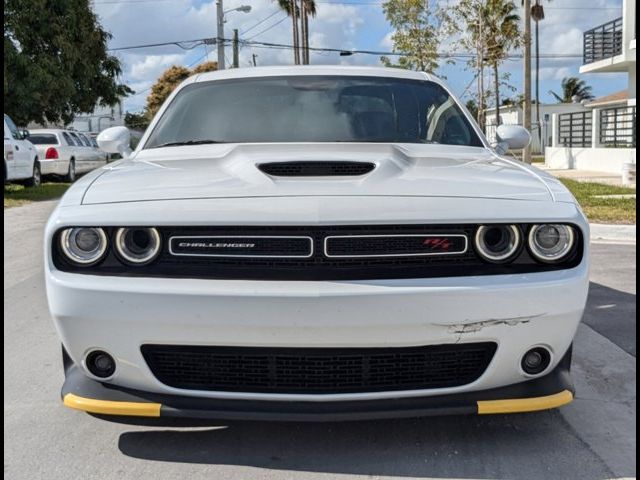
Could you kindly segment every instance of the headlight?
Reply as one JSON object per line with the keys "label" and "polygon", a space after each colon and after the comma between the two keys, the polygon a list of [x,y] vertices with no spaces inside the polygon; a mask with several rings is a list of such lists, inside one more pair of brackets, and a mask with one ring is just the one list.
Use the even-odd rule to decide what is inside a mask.
{"label": "headlight", "polygon": [[102,259],[107,250],[108,243],[106,233],[100,228],[84,227],[66,228],[62,233],[60,237],[60,247],[67,258],[72,262],[79,265],[88,266],[96,263]]}
{"label": "headlight", "polygon": [[541,262],[552,263],[560,261],[571,251],[575,241],[575,236],[572,228],[566,225],[556,224],[543,224],[541,225],[535,225],[530,229],[528,240],[529,248],[533,256]]}
{"label": "headlight", "polygon": [[478,229],[475,236],[475,244],[476,250],[482,258],[490,262],[499,263],[505,262],[512,258],[518,251],[521,245],[521,236],[519,228],[514,225],[500,225],[486,226],[482,225]]}
{"label": "headlight", "polygon": [[115,240],[115,248],[120,257],[129,264],[138,265],[143,265],[148,263],[155,259],[161,248],[161,238],[157,229],[153,228],[120,228],[116,231]]}

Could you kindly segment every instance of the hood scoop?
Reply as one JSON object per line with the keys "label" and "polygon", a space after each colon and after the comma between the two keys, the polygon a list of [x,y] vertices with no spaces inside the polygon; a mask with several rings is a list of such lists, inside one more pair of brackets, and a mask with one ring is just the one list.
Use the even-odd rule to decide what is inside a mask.
{"label": "hood scoop", "polygon": [[257,168],[267,175],[278,177],[308,177],[331,176],[359,176],[364,175],[374,170],[376,165],[370,162],[344,161],[289,161],[287,162],[279,162],[261,163],[257,165]]}

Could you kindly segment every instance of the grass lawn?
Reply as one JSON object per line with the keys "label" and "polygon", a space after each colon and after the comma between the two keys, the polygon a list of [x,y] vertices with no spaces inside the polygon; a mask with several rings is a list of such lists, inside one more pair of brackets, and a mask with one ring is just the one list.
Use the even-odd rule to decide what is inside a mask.
{"label": "grass lawn", "polygon": [[4,208],[17,206],[36,201],[42,201],[55,199],[61,197],[71,184],[68,183],[45,183],[38,187],[27,187],[17,184],[9,184],[4,186]]}
{"label": "grass lawn", "polygon": [[622,187],[590,182],[579,182],[575,180],[567,179],[562,178],[561,180],[571,191],[576,198],[591,223],[599,223],[636,224],[636,198],[596,198],[597,195],[608,195],[635,194],[636,190],[632,188]]}

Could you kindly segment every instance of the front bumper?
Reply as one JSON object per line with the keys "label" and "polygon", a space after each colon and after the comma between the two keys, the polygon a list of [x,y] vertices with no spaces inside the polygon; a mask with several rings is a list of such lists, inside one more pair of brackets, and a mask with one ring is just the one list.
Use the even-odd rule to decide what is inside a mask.
{"label": "front bumper", "polygon": [[[555,368],[570,346],[584,309],[588,287],[588,269],[585,261],[580,266],[569,270],[531,274],[456,278],[318,282],[282,282],[191,280],[104,277],[72,274],[50,270],[47,275],[49,305],[58,331],[72,362],[86,375],[90,376],[83,365],[84,357],[93,349],[105,350],[117,360],[116,374],[106,383],[112,386],[156,394],[226,400],[308,402],[312,403],[433,397],[490,390],[524,382],[532,378],[521,371],[520,360],[525,352],[535,346],[545,346],[551,353],[551,363],[543,375]],[[475,342],[496,342],[497,350],[489,366],[477,380],[465,385],[445,388],[355,393],[297,394],[209,391],[178,389],[163,384],[152,374],[141,353],[141,345],[149,344],[317,348],[402,347]]]}
{"label": "front bumper", "polygon": [[207,399],[196,397],[157,394],[113,386],[87,378],[76,365],[69,364],[65,372],[66,378],[62,391],[63,402],[68,407],[88,412],[103,418],[118,422],[157,425],[168,419],[173,422],[187,419],[196,421],[219,420],[321,421],[365,420],[379,418],[394,418],[442,415],[516,413],[538,411],[561,406],[573,401],[574,388],[570,378],[571,348],[549,374],[537,379],[506,387],[467,393],[422,397],[375,400],[328,402],[307,402]]}

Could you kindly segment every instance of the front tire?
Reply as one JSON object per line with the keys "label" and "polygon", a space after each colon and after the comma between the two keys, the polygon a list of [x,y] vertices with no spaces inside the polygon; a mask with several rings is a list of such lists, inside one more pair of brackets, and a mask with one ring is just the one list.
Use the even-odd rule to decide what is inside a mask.
{"label": "front tire", "polygon": [[66,182],[72,183],[74,182],[76,178],[75,161],[74,159],[71,159],[69,163],[68,171],[64,178]]}
{"label": "front tire", "polygon": [[34,163],[32,177],[30,178],[25,182],[26,186],[31,187],[39,187],[41,184],[41,171],[39,162],[36,160]]}

